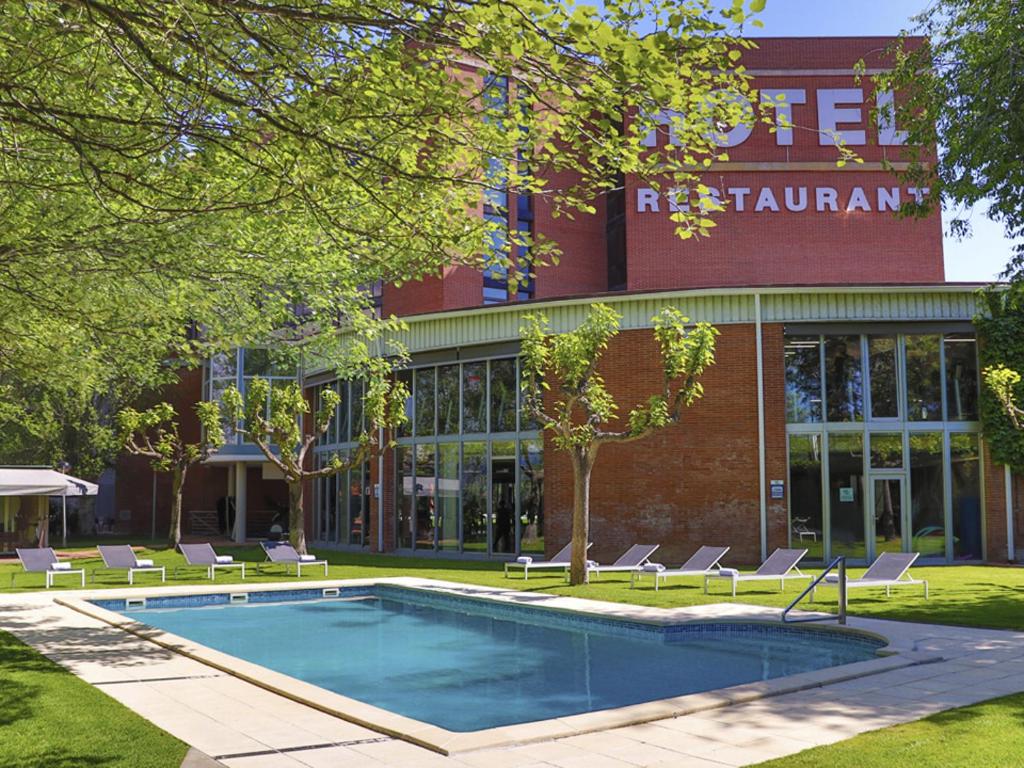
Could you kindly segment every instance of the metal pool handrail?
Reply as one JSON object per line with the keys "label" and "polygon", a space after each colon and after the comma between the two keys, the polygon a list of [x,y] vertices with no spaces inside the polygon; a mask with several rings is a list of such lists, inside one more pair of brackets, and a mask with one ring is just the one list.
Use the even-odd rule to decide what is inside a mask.
{"label": "metal pool handrail", "polygon": [[[795,623],[832,620],[837,619],[839,624],[843,625],[847,624],[847,588],[845,556],[837,556],[826,567],[782,612],[781,616],[783,623]],[[816,588],[825,578],[825,576],[838,566],[838,573],[839,611],[837,616],[830,615],[817,617],[796,618],[792,619],[788,618],[788,614],[799,602]]]}

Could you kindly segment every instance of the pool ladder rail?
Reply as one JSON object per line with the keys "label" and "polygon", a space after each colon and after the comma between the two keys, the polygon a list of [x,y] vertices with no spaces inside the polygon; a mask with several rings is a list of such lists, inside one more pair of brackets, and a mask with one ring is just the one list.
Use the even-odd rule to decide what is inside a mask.
{"label": "pool ladder rail", "polygon": [[[782,612],[781,618],[783,623],[802,623],[807,622],[837,620],[840,625],[845,625],[847,621],[847,591],[846,560],[845,556],[836,556],[825,568]],[[802,599],[813,592],[816,587],[820,584],[833,569],[838,569],[838,597],[839,607],[837,615],[816,616],[797,618],[788,618],[789,614]]]}

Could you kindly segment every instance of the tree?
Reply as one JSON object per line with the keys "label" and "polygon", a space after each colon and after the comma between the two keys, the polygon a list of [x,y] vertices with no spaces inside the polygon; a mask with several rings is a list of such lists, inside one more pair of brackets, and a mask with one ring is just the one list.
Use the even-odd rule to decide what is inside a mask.
{"label": "tree", "polygon": [[1004,366],[1001,365],[984,369],[983,374],[985,383],[992,391],[1004,410],[1014,427],[1019,430],[1024,429],[1024,408],[1020,408],[1018,394],[1022,378],[1020,374]]}
{"label": "tree", "polygon": [[[1020,0],[935,0],[916,20],[915,32],[929,38],[925,47],[908,43],[906,32],[894,51],[894,69],[875,77],[881,88],[894,89],[902,95],[895,108],[897,121],[908,133],[907,152],[912,164],[902,176],[919,187],[929,187],[932,193],[917,213],[924,215],[943,204],[952,209],[988,203],[988,217],[1003,224],[1008,238],[1024,237],[1024,2]],[[1024,279],[1024,243],[1019,244],[1006,273],[1017,281]],[[969,231],[969,222],[959,218],[952,223],[954,232],[963,235]],[[937,164],[930,153],[937,143],[939,152]]]}
{"label": "tree", "polygon": [[205,461],[225,443],[225,437],[221,422],[220,407],[216,402],[204,401],[196,404],[195,409],[201,428],[200,441],[193,443],[186,442],[180,434],[176,411],[172,405],[162,402],[140,412],[130,407],[122,410],[117,417],[122,443],[129,453],[150,458],[153,470],[170,473],[172,478],[172,503],[168,543],[173,549],[180,545],[183,490],[189,468],[194,464]]}
{"label": "tree", "polygon": [[239,425],[238,432],[258,446],[266,458],[282,472],[289,488],[289,541],[301,555],[306,553],[304,514],[304,487],[306,480],[330,476],[360,467],[382,448],[377,432],[384,430],[388,432],[405,422],[405,402],[409,394],[405,385],[392,376],[392,363],[384,358],[368,359],[364,377],[364,427],[356,442],[356,447],[345,456],[336,453],[328,457],[322,467],[314,469],[307,468],[307,454],[316,441],[326,433],[340,399],[338,393],[328,389],[322,390],[320,407],[313,416],[310,430],[304,423],[311,409],[300,386],[293,382],[273,389],[265,378],[249,381],[244,397],[233,385],[226,390],[222,400],[229,418]]}
{"label": "tree", "polygon": [[617,405],[598,370],[599,359],[619,330],[620,315],[605,304],[595,304],[581,326],[567,333],[552,333],[544,314],[532,313],[526,316],[521,331],[524,408],[551,434],[554,447],[569,454],[573,468],[574,490],[570,584],[587,583],[586,553],[589,536],[589,494],[591,475],[601,446],[638,440],[679,421],[684,406],[690,406],[704,394],[700,376],[714,360],[716,329],[704,322],[693,324],[675,308],[666,309],[652,318],[653,334],[659,346],[663,371],[663,389],[629,411],[626,429],[613,431],[606,425],[617,417]]}
{"label": "tree", "polygon": [[[446,264],[508,263],[516,280],[519,232],[505,232],[508,248],[488,248],[501,226],[476,213],[488,189],[547,196],[564,216],[586,213],[622,172],[650,178],[652,186],[700,189],[699,170],[725,154],[706,125],[725,126],[753,118],[732,95],[750,93],[750,77],[736,66],[750,43],[736,37],[746,14],[740,2],[718,16],[706,2],[608,0],[601,8],[542,0],[404,3],[393,0],[297,0],[287,3],[210,0],[122,0],[118,2],[14,0],[0,5],[0,210],[0,388],[9,399],[14,424],[23,412],[56,439],[62,425],[39,411],[31,394],[16,385],[27,374],[18,360],[45,359],[55,336],[68,339],[52,362],[78,399],[134,380],[153,388],[166,381],[168,358],[192,364],[217,348],[259,342],[296,323],[296,306],[302,306],[303,333],[328,333],[366,306],[359,287],[378,280],[401,282],[437,273]],[[706,235],[712,220],[697,208],[673,213],[681,236]],[[510,76],[509,102],[497,107],[484,97],[486,73]],[[643,137],[670,113],[678,146],[646,147]],[[535,264],[556,256],[554,244],[530,243]],[[104,401],[96,406],[101,416],[117,409]],[[547,181],[574,178],[563,187]]]}

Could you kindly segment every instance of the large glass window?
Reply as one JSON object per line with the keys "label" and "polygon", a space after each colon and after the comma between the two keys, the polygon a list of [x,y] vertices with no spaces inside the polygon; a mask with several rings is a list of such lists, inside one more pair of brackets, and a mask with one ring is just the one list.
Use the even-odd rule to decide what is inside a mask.
{"label": "large glass window", "polygon": [[417,549],[433,549],[435,542],[435,531],[437,520],[435,490],[435,445],[431,443],[415,445],[415,545]]}
{"label": "large glass window", "polygon": [[397,530],[396,543],[399,548],[410,549],[413,545],[413,527],[416,487],[416,478],[414,472],[414,453],[413,446],[398,446],[395,450],[398,474],[396,506],[397,516]]}
{"label": "large glass window", "polygon": [[516,472],[516,446],[514,441],[495,441],[491,448],[491,484],[492,504],[491,519],[492,553],[515,553],[516,512],[515,484]]}
{"label": "large glass window", "polygon": [[460,399],[459,394],[459,365],[445,365],[438,368],[437,384],[438,434],[443,435],[459,434]]}
{"label": "large glass window", "polygon": [[460,443],[443,443],[438,446],[439,455],[438,468],[437,501],[439,512],[437,522],[437,547],[443,550],[459,550],[459,530],[458,519],[460,488],[459,459]]}
{"label": "large glass window", "polygon": [[863,433],[829,433],[829,486],[831,537],[831,556],[844,555],[852,559],[866,559],[863,468]]}
{"label": "large glass window", "polygon": [[822,495],[822,436],[818,434],[800,435],[789,435],[790,503],[791,541],[793,547],[808,548],[808,559],[819,560],[824,559],[824,547]]}
{"label": "large glass window", "polygon": [[818,336],[808,337],[795,336],[786,338],[785,351],[787,422],[794,423],[820,422],[822,418],[821,360],[820,356],[821,344]]}
{"label": "large glass window", "polygon": [[894,419],[899,417],[898,371],[897,338],[893,336],[870,336],[868,340],[869,356],[869,371],[871,402],[871,417],[877,419]]}
{"label": "large glass window", "polygon": [[940,358],[940,337],[931,335],[909,335],[905,337],[906,355],[908,420],[914,421],[938,421],[942,419],[941,367]]}
{"label": "large glass window", "polygon": [[486,393],[487,363],[481,362],[463,364],[463,419],[462,432],[467,433],[481,433],[487,431],[487,404]]}
{"label": "large glass window", "polygon": [[979,381],[977,361],[977,345],[974,336],[970,334],[951,334],[944,337],[945,369],[948,421],[972,421],[978,419],[978,387]]}
{"label": "large glass window", "polygon": [[922,559],[944,560],[946,556],[945,517],[943,463],[943,434],[939,432],[913,432],[909,436],[911,547],[912,551],[920,552]]}
{"label": "large glass window", "polygon": [[978,435],[953,433],[950,437],[950,455],[952,510],[953,556],[957,560],[980,560],[982,556],[982,542],[980,462]]}
{"label": "large glass window", "polygon": [[516,403],[517,393],[515,360],[510,358],[490,361],[490,405],[491,425],[490,432],[510,432],[516,430]]}
{"label": "large glass window", "polygon": [[407,421],[405,424],[400,426],[397,431],[398,437],[410,436],[414,427],[413,416],[414,416],[413,401],[413,376],[412,371],[404,370],[398,373],[397,377],[399,382],[404,384],[409,394],[405,401],[404,411]]}
{"label": "large glass window", "polygon": [[487,531],[488,482],[487,461],[487,444],[483,442],[468,442],[463,445],[463,456],[461,490],[462,494],[462,535],[464,551],[486,553],[488,540]]}
{"label": "large glass window", "polygon": [[415,371],[415,432],[417,436],[431,436],[435,434],[435,368],[426,368]]}
{"label": "large glass window", "polygon": [[860,341],[860,336],[827,336],[825,340],[825,376],[828,420],[833,422],[858,421],[863,420],[863,389]]}
{"label": "large glass window", "polygon": [[903,433],[871,433],[870,438],[870,465],[872,469],[900,469],[903,465]]}
{"label": "large glass window", "polygon": [[539,440],[524,440],[520,442],[519,471],[520,528],[521,534],[520,551],[524,553],[543,554],[545,550],[544,541],[544,485],[543,442]]}

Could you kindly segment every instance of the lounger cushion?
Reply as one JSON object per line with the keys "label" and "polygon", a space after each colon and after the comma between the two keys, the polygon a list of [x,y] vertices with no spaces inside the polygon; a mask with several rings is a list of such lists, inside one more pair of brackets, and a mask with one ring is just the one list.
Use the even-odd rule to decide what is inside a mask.
{"label": "lounger cushion", "polygon": [[53,563],[49,566],[50,570],[57,571],[62,571],[71,570],[71,563],[63,563],[59,562],[57,563]]}
{"label": "lounger cushion", "polygon": [[600,567],[598,561],[588,560],[586,562],[586,567],[589,568],[596,568]]}
{"label": "lounger cushion", "polygon": [[727,577],[735,577],[739,576],[740,572],[736,569],[730,568],[721,568],[719,571],[719,575]]}
{"label": "lounger cushion", "polygon": [[151,559],[137,559],[136,561],[137,567],[144,567],[142,568],[154,567],[154,561]]}
{"label": "lounger cushion", "polygon": [[219,555],[215,557],[216,564],[229,564],[233,563],[233,556],[227,555]]}
{"label": "lounger cushion", "polygon": [[312,562],[316,561],[316,555],[307,554],[305,555],[299,555],[300,562]]}
{"label": "lounger cushion", "polygon": [[659,563],[648,563],[641,567],[644,572],[661,572],[666,570],[666,568],[663,564]]}

